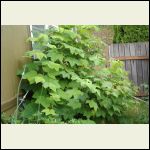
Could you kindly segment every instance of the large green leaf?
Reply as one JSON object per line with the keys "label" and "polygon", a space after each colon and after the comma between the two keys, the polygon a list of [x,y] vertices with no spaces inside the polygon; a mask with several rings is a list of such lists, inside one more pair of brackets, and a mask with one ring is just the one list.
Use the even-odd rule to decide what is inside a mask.
{"label": "large green leaf", "polygon": [[34,71],[30,71],[24,74],[23,79],[27,79],[30,83],[31,84],[35,82],[36,83],[40,83],[41,81],[41,83],[45,82],[44,76],[41,74],[37,74],[37,72],[33,70]]}
{"label": "large green leaf", "polygon": [[110,99],[104,99],[104,100],[100,102],[100,105],[106,108],[107,109],[109,109],[112,105],[112,103]]}
{"label": "large green leaf", "polygon": [[43,66],[47,66],[52,69],[56,69],[54,70],[59,71],[60,67],[61,68],[63,67],[59,64],[55,63],[51,61],[43,61],[42,64]]}
{"label": "large green leaf", "polygon": [[89,66],[89,62],[85,59],[80,59],[78,63],[78,65],[82,66],[87,67]]}
{"label": "large green leaf", "polygon": [[80,64],[78,59],[71,57],[67,57],[65,60],[69,62],[71,66],[72,67],[76,65],[79,65]]}
{"label": "large green leaf", "polygon": [[49,97],[41,96],[40,96],[36,99],[36,103],[40,104],[44,107],[46,108],[50,106],[51,103]]}
{"label": "large green leaf", "polygon": [[98,56],[98,55],[95,54],[91,56],[90,55],[89,60],[93,61],[95,65],[100,65],[100,60]]}
{"label": "large green leaf", "polygon": [[26,66],[29,71],[35,70],[38,71],[39,69],[39,67],[37,63],[31,62],[29,63],[27,63]]}
{"label": "large green leaf", "polygon": [[63,56],[64,58],[63,53],[61,53],[57,50],[56,49],[52,49],[52,51],[51,49],[47,55],[47,57],[50,57],[53,62],[57,61],[58,59],[61,63],[63,60]]}
{"label": "large green leaf", "polygon": [[61,71],[60,74],[61,74],[63,78],[67,78],[70,79],[70,74],[65,71]]}
{"label": "large green leaf", "polygon": [[26,105],[24,110],[21,112],[21,116],[25,118],[29,118],[32,117],[36,112],[37,114],[38,109],[38,105],[36,103],[32,102]]}
{"label": "large green leaf", "polygon": [[113,89],[112,93],[111,93],[113,96],[118,97],[119,95],[119,91],[117,89]]}
{"label": "large green leaf", "polygon": [[82,94],[84,93],[79,90],[75,88],[71,89],[66,90],[66,92],[65,93],[70,96],[70,99],[73,95],[74,97],[74,98],[84,95]]}
{"label": "large green leaf", "polygon": [[67,49],[69,49],[71,54],[78,55],[82,57],[83,58],[84,58],[84,54],[83,50],[72,46],[67,44],[68,43],[63,43],[63,46]]}
{"label": "large green leaf", "polygon": [[67,29],[60,28],[60,32],[62,33],[66,40],[67,41],[74,40],[80,36],[76,33],[70,30],[65,30]]}
{"label": "large green leaf", "polygon": [[45,45],[51,49],[55,49],[58,48],[54,45],[47,43],[49,44]]}
{"label": "large green leaf", "polygon": [[84,93],[81,91],[75,88],[71,89],[68,89],[64,91],[60,89],[58,90],[57,91],[58,95],[63,99],[67,100],[71,100],[69,99],[73,97],[76,98],[77,98],[83,95]]}
{"label": "large green leaf", "polygon": [[65,38],[63,36],[59,35],[55,35],[51,36],[52,39],[61,41],[65,41]]}
{"label": "large green leaf", "polygon": [[68,87],[71,88],[76,88],[76,89],[80,88],[80,84],[75,81],[71,81],[70,83],[69,81]]}
{"label": "large green leaf", "polygon": [[69,84],[68,80],[64,79],[63,80],[59,80],[59,83],[62,90],[65,90],[68,86],[68,82]]}
{"label": "large green leaf", "polygon": [[97,103],[93,100],[87,100],[86,103],[88,103],[90,107],[90,108],[94,108],[95,111],[97,111],[98,107]]}
{"label": "large green leaf", "polygon": [[[64,105],[60,105],[61,106],[57,106],[59,107],[55,109],[56,113],[56,114],[60,114],[61,117],[62,115],[64,119],[66,120],[70,119],[69,120],[73,118],[76,113],[76,110],[72,109],[73,108],[67,105],[64,106]],[[63,110],[62,107],[62,106],[63,106]]]}
{"label": "large green leaf", "polygon": [[50,109],[46,108],[41,111],[44,112],[46,116],[49,115],[56,115],[55,111],[53,110],[55,109]]}
{"label": "large green leaf", "polygon": [[49,66],[43,66],[42,68],[45,73],[47,73],[48,77],[55,79],[56,79],[56,76],[60,75],[60,72],[57,71],[48,67]]}
{"label": "large green leaf", "polygon": [[59,95],[56,93],[50,93],[51,96],[49,97],[54,101],[60,101],[60,95]]}
{"label": "large green leaf", "polygon": [[23,75],[23,79],[27,79],[30,83],[31,84],[35,82],[35,77],[37,74],[37,72],[33,70],[28,72],[27,72]]}
{"label": "large green leaf", "polygon": [[121,111],[119,107],[119,106],[114,105],[112,106],[114,111],[120,113]]}
{"label": "large green leaf", "polygon": [[46,44],[47,43],[49,39],[47,34],[41,33],[40,33],[38,37],[29,37],[27,41],[30,41],[42,44]]}
{"label": "large green leaf", "polygon": [[26,56],[33,57],[34,55],[37,59],[41,60],[43,58],[47,58],[47,57],[42,51],[38,50],[34,50],[26,52]]}
{"label": "large green leaf", "polygon": [[113,86],[112,82],[107,81],[103,81],[105,82],[102,82],[102,88],[106,88],[111,89]]}
{"label": "large green leaf", "polygon": [[100,87],[92,83],[92,81],[88,79],[81,79],[80,80],[79,79],[81,86],[86,87],[88,87],[91,91],[93,93],[97,93],[99,97],[100,95],[100,91],[96,88]]}
{"label": "large green leaf", "polygon": [[78,100],[74,99],[70,99],[68,104],[66,104],[74,109],[76,109],[81,108],[81,104]]}
{"label": "large green leaf", "polygon": [[66,94],[62,89],[58,89],[57,92],[59,96],[63,99],[69,99],[70,97],[70,95],[66,95]]}
{"label": "large green leaf", "polygon": [[36,83],[40,83],[41,81],[41,83],[45,82],[44,76],[40,74],[39,73],[36,77],[35,75],[35,81]]}
{"label": "large green leaf", "polygon": [[55,92],[57,91],[55,90],[60,88],[60,85],[57,79],[49,78],[50,77],[45,77],[45,82],[43,84],[44,89],[45,88],[49,88]]}

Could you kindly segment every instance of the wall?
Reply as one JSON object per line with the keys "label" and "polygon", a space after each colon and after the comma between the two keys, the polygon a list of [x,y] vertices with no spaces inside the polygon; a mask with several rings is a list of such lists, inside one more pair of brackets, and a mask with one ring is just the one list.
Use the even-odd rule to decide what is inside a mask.
{"label": "wall", "polygon": [[18,77],[16,75],[17,70],[22,67],[22,66],[27,59],[23,57],[22,57],[26,51],[31,49],[31,43],[27,43],[26,40],[30,35],[30,30],[29,26],[25,25],[2,25],[1,28],[1,73],[1,111],[4,111],[8,113],[12,113],[14,111],[16,104],[16,97],[17,89],[19,81]]}

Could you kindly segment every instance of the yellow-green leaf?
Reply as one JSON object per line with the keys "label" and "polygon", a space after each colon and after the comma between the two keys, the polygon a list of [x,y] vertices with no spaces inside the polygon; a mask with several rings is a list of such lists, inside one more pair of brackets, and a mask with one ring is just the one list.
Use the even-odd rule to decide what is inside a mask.
{"label": "yellow-green leaf", "polygon": [[45,113],[45,115],[56,115],[55,111],[53,110],[55,109],[51,109],[47,108],[41,111]]}

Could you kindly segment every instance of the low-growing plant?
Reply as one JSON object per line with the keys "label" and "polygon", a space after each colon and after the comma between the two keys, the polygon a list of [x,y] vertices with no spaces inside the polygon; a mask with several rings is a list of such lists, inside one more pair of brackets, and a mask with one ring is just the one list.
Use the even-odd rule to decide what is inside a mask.
{"label": "low-growing plant", "polygon": [[[123,70],[123,63],[115,60],[110,60],[110,65],[107,69],[105,66],[105,60],[102,54],[104,45],[101,41],[92,34],[93,30],[97,29],[96,26],[74,26],[60,26],[54,30],[49,30],[35,38],[28,38],[35,43],[37,48],[26,52],[25,56],[31,58],[31,61],[26,64],[25,72],[19,71],[18,76],[22,77],[21,89],[25,92],[29,91],[25,100],[20,106],[18,110],[16,119],[13,119],[12,123],[54,123],[71,123],[69,124],[87,123],[91,124],[96,123],[119,123],[117,121],[128,107],[132,104],[132,97],[136,91],[128,79],[127,72]],[[94,69],[95,66],[99,66],[98,70]]]}
{"label": "low-growing plant", "polygon": [[11,122],[11,117],[7,114],[5,112],[1,112],[1,124],[10,124]]}
{"label": "low-growing plant", "polygon": [[119,120],[119,123],[137,124],[148,124],[149,122],[149,104],[147,102],[143,101],[134,101],[132,105],[130,105],[130,106],[123,114]]}

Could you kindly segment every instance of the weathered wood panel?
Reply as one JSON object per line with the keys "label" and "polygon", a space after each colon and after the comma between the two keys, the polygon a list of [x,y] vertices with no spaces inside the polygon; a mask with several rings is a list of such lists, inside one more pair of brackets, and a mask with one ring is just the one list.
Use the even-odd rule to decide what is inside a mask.
{"label": "weathered wood panel", "polygon": [[31,44],[26,42],[27,39],[30,35],[29,26],[23,25],[2,25],[1,28],[1,38],[2,36],[1,47],[2,52],[1,61],[1,82],[2,80],[1,87],[1,111],[7,111],[8,113],[9,109],[12,109],[16,104],[16,97],[18,84],[19,80],[16,75],[17,70],[22,67],[22,66],[26,60],[25,57],[21,57],[26,53],[24,52],[31,49]]}
{"label": "weathered wood panel", "polygon": [[[112,58],[124,61],[125,65],[125,70],[129,73],[128,75],[130,80],[132,80],[134,84],[138,86],[140,90],[138,91],[141,93],[144,93],[144,87],[140,85],[145,84],[149,84],[149,42],[137,42],[139,43],[135,43],[117,44],[113,44],[109,46],[109,57]],[[143,95],[145,94],[141,94]]]}

